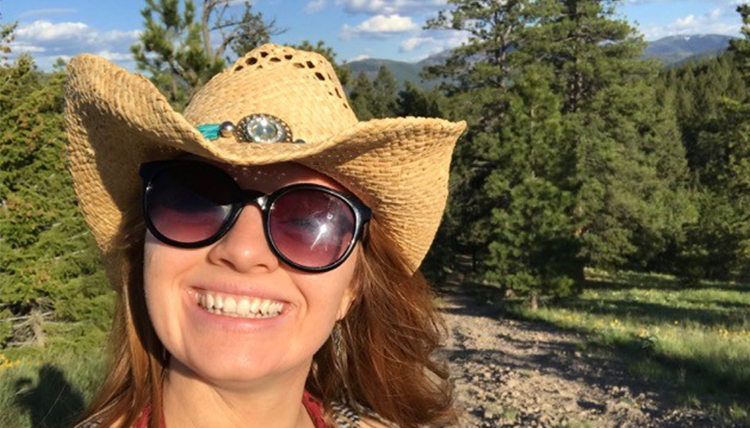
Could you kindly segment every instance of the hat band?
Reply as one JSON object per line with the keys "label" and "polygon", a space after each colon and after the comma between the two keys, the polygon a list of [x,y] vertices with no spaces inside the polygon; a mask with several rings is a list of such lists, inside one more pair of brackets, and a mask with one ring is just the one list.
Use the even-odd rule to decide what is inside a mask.
{"label": "hat band", "polygon": [[241,119],[236,125],[230,121],[226,121],[220,124],[204,124],[196,126],[198,130],[207,140],[214,140],[220,137],[226,138],[233,136],[239,141],[243,142],[268,144],[273,143],[306,143],[302,140],[293,140],[291,129],[284,121],[275,116],[267,114],[252,114]]}

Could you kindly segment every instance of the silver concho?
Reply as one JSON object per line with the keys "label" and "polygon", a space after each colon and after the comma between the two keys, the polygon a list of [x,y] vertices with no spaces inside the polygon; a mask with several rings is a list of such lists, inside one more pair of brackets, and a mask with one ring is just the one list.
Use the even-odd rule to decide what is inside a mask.
{"label": "silver concho", "polygon": [[253,114],[242,119],[238,122],[236,135],[240,141],[255,143],[274,143],[285,142],[290,143],[294,141],[291,130],[287,124],[277,117],[266,114]]}
{"label": "silver concho", "polygon": [[232,122],[228,121],[224,121],[220,126],[220,135],[223,137],[229,137],[235,133],[236,129],[235,125]]}

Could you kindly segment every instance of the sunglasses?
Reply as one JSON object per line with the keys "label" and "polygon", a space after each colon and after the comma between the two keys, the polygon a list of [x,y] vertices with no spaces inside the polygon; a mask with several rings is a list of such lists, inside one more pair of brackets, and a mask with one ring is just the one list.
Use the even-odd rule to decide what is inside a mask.
{"label": "sunglasses", "polygon": [[196,248],[208,246],[222,238],[233,226],[246,204],[255,202],[261,210],[265,237],[274,254],[290,266],[306,272],[324,272],[335,268],[346,260],[353,250],[371,216],[371,210],[353,195],[315,184],[305,183],[289,185],[268,194],[255,190],[242,189],[231,175],[220,168],[204,162],[191,160],[171,160],[144,163],[139,171],[144,183],[143,200],[144,217],[148,230],[159,240],[169,245],[182,248]]}

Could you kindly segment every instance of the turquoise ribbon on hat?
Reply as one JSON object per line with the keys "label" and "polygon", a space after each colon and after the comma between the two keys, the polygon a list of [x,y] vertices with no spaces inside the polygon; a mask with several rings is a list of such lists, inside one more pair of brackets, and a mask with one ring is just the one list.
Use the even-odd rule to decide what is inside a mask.
{"label": "turquoise ribbon on hat", "polygon": [[206,138],[210,140],[214,140],[218,138],[220,134],[221,124],[205,124],[197,126],[198,131]]}

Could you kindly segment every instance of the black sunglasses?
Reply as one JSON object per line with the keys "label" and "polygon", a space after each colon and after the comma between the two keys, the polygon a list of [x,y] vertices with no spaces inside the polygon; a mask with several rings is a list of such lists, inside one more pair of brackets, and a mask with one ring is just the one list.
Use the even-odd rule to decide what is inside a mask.
{"label": "black sunglasses", "polygon": [[148,230],[162,242],[179,248],[197,248],[207,246],[221,239],[233,225],[247,203],[255,203],[261,209],[266,240],[275,255],[292,267],[309,272],[324,272],[335,268],[346,260],[353,250],[371,216],[371,210],[353,195],[315,184],[304,183],[285,186],[269,194],[254,190],[243,190],[231,175],[220,168],[204,162],[193,160],[170,160],[144,163],[139,171],[144,183],[143,200],[144,217]]}

